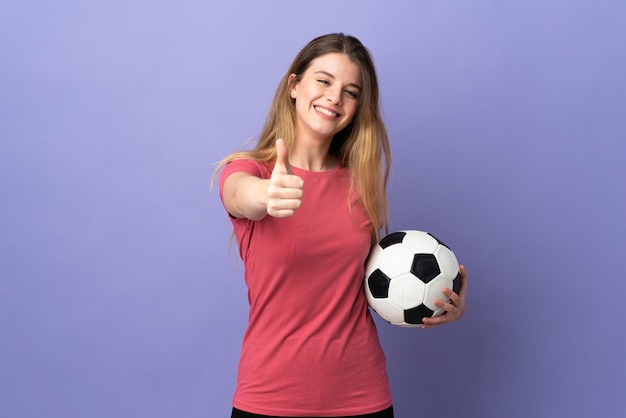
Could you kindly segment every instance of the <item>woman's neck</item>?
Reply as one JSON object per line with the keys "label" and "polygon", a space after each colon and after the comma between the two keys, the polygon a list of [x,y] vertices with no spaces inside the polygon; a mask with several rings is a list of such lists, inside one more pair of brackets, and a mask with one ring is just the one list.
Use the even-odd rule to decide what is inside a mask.
{"label": "woman's neck", "polygon": [[305,170],[316,172],[329,170],[335,167],[337,163],[337,158],[329,153],[330,141],[318,142],[310,142],[296,141],[293,148],[290,153],[289,160],[292,165]]}

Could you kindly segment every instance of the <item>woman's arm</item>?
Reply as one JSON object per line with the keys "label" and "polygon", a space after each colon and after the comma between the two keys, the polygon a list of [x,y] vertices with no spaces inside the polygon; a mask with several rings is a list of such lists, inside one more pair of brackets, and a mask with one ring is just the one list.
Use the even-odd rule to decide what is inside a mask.
{"label": "woman's arm", "polygon": [[300,207],[303,193],[303,181],[300,177],[293,174],[288,159],[288,152],[283,140],[276,140],[277,153],[277,160],[270,179],[264,179],[242,172],[235,172],[229,175],[223,184],[222,193],[224,204],[228,212],[234,217],[255,220],[263,219],[268,214],[275,217],[288,217],[293,215],[296,209]]}

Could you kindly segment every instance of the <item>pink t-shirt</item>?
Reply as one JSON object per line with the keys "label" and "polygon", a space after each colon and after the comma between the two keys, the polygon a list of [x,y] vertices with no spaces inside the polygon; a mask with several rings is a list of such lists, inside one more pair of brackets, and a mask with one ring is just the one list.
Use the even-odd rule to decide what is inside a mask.
{"label": "pink t-shirt", "polygon": [[[392,401],[386,369],[386,362],[363,291],[364,263],[370,248],[370,222],[361,204],[353,198],[351,210],[348,203],[350,176],[348,170],[339,166],[326,172],[312,172],[293,167],[293,172],[304,179],[304,194],[301,208],[290,218],[266,217],[259,221],[231,218],[244,266],[250,307],[249,322],[244,338],[233,405],[237,408],[248,412],[267,415],[306,416],[337,416],[367,414],[390,407]],[[261,178],[270,178],[271,168],[249,160],[236,160],[226,165],[220,176],[220,193],[225,179],[233,172],[245,172]]]}

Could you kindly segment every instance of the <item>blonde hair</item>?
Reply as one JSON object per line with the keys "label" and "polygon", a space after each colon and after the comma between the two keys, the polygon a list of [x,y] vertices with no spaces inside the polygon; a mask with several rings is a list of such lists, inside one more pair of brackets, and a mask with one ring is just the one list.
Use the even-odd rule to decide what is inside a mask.
{"label": "blonde hair", "polygon": [[[351,174],[352,184],[351,191],[357,190],[361,201],[372,223],[372,242],[379,241],[381,228],[388,232],[388,210],[386,190],[391,160],[388,135],[382,119],[379,104],[379,87],[373,62],[369,50],[355,37],[341,33],[318,36],[307,44],[297,55],[279,84],[269,110],[266,121],[256,146],[253,150],[235,152],[227,156],[219,162],[213,178],[224,165],[235,159],[244,158],[267,164],[276,158],[275,143],[276,139],[283,138],[289,150],[293,149],[296,116],[295,104],[290,95],[291,86],[300,81],[313,60],[328,53],[344,53],[360,68],[362,80],[362,89],[359,96],[356,114],[350,124],[335,135],[329,150]],[[293,80],[289,80],[291,74],[295,74]]]}

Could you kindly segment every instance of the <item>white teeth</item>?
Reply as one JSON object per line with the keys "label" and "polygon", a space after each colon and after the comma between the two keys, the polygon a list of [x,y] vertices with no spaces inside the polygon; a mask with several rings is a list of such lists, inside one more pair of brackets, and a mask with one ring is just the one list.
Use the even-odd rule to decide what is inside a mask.
{"label": "white teeth", "polygon": [[319,112],[331,117],[336,117],[339,116],[335,113],[331,111],[321,107],[316,107],[315,109]]}

